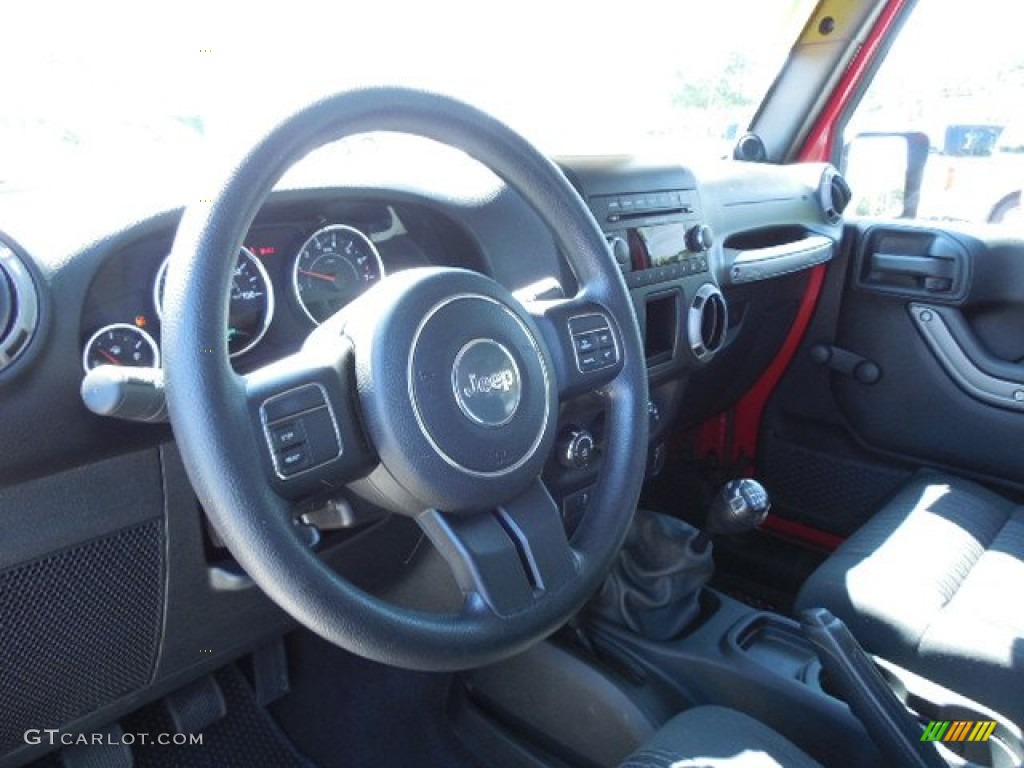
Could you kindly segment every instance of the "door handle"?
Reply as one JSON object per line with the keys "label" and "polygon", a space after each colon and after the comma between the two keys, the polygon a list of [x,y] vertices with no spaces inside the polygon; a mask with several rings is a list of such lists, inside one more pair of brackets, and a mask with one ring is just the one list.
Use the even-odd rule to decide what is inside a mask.
{"label": "door handle", "polygon": [[966,298],[971,270],[972,255],[966,245],[949,233],[931,229],[888,225],[883,227],[873,227],[866,232],[857,254],[856,281],[858,287],[874,292],[906,297],[941,297],[949,302],[960,301]]}
{"label": "door handle", "polygon": [[870,261],[872,273],[883,275],[903,276],[923,279],[923,289],[930,292],[947,292],[951,290],[956,272],[956,262],[951,259],[929,256],[921,256],[887,253],[873,253]]}
{"label": "door handle", "polygon": [[874,253],[871,260],[873,271],[924,277],[944,278],[951,281],[954,275],[954,262],[950,259],[938,257],[882,253]]}

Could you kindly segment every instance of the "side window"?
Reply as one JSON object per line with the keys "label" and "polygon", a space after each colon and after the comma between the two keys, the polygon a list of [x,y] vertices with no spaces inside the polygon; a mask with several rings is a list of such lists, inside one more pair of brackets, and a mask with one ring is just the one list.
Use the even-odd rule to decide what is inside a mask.
{"label": "side window", "polygon": [[1024,219],[1021,215],[1021,191],[1024,186],[1024,50],[1019,43],[1019,0],[973,0],[969,5],[918,1],[845,129],[843,165],[854,195],[849,212],[859,215],[994,223],[1024,231]]}

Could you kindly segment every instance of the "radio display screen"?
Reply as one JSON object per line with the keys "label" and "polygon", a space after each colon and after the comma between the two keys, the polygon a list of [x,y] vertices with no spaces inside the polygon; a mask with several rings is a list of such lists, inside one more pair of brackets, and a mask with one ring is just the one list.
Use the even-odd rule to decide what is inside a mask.
{"label": "radio display screen", "polygon": [[686,223],[674,223],[648,227],[639,227],[637,231],[645,246],[652,268],[664,266],[676,263],[682,260],[686,254],[685,236],[686,230]]}

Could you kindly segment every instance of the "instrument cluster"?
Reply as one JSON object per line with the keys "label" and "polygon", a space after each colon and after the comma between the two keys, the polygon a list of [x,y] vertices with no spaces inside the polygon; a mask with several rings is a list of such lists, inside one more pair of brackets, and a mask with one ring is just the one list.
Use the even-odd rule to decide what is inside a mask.
{"label": "instrument cluster", "polygon": [[[360,222],[317,221],[311,225],[291,224],[254,226],[238,254],[230,289],[228,326],[225,330],[229,356],[236,360],[260,349],[276,326],[282,326],[273,351],[286,354],[288,343],[299,341],[309,332],[384,277],[387,271],[378,246],[406,233],[394,210],[388,206],[386,224],[371,229]],[[160,367],[161,357],[158,330],[164,319],[163,296],[171,237],[152,243],[149,250],[160,249],[159,260],[147,277],[139,274],[138,262],[148,260],[132,254],[124,258],[120,274],[107,274],[94,298],[92,312],[87,304],[81,365],[87,372],[100,365]],[[410,266],[426,259],[408,259],[408,252],[394,267]],[[139,278],[149,282],[142,292],[137,287]]]}

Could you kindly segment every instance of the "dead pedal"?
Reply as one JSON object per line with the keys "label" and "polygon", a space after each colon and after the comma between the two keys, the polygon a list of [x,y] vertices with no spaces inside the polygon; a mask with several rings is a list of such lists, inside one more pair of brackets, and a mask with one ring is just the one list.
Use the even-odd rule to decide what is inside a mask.
{"label": "dead pedal", "polygon": [[220,686],[212,675],[208,675],[174,692],[163,699],[163,704],[170,719],[175,732],[191,734],[200,733],[227,715],[227,704]]}
{"label": "dead pedal", "polygon": [[283,638],[279,638],[255,650],[252,655],[253,686],[256,704],[261,707],[265,707],[271,703],[281,698],[290,691],[290,683],[287,664],[287,656]]}

